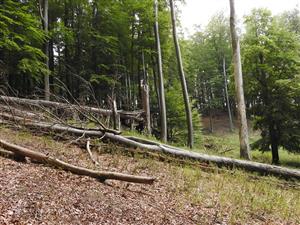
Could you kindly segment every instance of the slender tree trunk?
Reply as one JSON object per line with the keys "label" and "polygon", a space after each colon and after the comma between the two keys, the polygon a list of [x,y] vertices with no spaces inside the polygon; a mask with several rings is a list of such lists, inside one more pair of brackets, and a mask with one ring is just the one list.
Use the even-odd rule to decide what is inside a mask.
{"label": "slender tree trunk", "polygon": [[162,60],[159,31],[158,18],[158,4],[157,0],[155,0],[154,4],[155,18],[155,23],[154,28],[155,32],[156,44],[156,48],[158,56],[158,73],[159,87],[160,109],[161,129],[161,141],[163,142],[167,142],[167,128],[166,109],[165,99],[164,82],[163,75]]}
{"label": "slender tree trunk", "polygon": [[173,0],[170,0],[171,14],[173,32],[173,36],[176,52],[178,66],[181,83],[182,87],[183,95],[185,106],[186,116],[188,131],[188,144],[190,148],[193,148],[194,140],[193,135],[193,131],[192,116],[187,87],[183,66],[180,48],[177,36],[176,25],[176,20],[174,8]]}
{"label": "slender tree trunk", "polygon": [[237,99],[238,111],[239,127],[240,149],[240,157],[246,159],[251,160],[250,154],[250,150],[248,132],[247,120],[246,113],[244,95],[243,84],[242,69],[240,53],[240,46],[239,39],[236,28],[236,20],[234,0],[229,0],[230,4],[230,24],[232,40],[232,44],[234,64],[235,87],[236,91]]}
{"label": "slender tree trunk", "polygon": [[[131,69],[129,77],[129,81],[130,95],[130,109],[133,110],[135,109],[135,89],[134,80],[135,82],[134,73],[134,45],[135,27],[134,22],[132,22],[131,40]],[[130,75],[132,76],[132,80],[131,81]],[[133,17],[135,17],[135,15],[133,12]],[[131,85],[132,82],[132,87]]]}
{"label": "slender tree trunk", "polygon": [[143,77],[143,82],[141,82],[142,94],[142,101],[143,109],[145,113],[146,125],[146,130],[148,134],[151,134],[151,121],[150,104],[149,89],[147,71],[146,72],[145,60],[144,51],[142,51],[142,59]]}
{"label": "slender tree trunk", "polygon": [[210,133],[213,133],[214,132],[213,121],[212,103],[212,94],[211,85],[209,85],[207,92],[208,101],[209,109],[209,113],[210,129]]}
{"label": "slender tree trunk", "polygon": [[[43,0],[43,20],[44,30],[47,35],[48,35],[48,20],[49,22],[48,13],[48,0]],[[49,100],[50,98],[50,84],[49,75],[47,72],[44,76],[44,94],[45,100]],[[45,64],[46,64],[48,71],[49,69],[49,40],[47,39],[45,43],[45,50],[46,60]]]}
{"label": "slender tree trunk", "polygon": [[272,164],[279,165],[279,153],[278,136],[276,130],[274,127],[274,126],[273,122],[269,127],[269,130],[271,142],[272,159]]}
{"label": "slender tree trunk", "polygon": [[228,92],[227,73],[226,75],[226,61],[224,56],[223,59],[223,66],[224,82],[224,87],[226,100],[226,104],[227,106],[229,119],[230,131],[233,132],[234,128],[232,117],[231,109],[230,104]]}
{"label": "slender tree trunk", "polygon": [[157,99],[159,111],[160,111],[161,107],[160,98],[158,86],[159,86],[157,82],[157,72],[156,74],[157,63],[154,62],[158,60],[153,59],[155,58],[153,56],[152,60],[152,62],[153,66],[152,64],[153,77],[154,87]]}

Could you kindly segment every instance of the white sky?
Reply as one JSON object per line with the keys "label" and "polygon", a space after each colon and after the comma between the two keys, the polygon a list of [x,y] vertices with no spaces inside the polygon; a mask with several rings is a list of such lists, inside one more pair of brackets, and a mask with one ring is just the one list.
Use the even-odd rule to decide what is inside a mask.
{"label": "white sky", "polygon": [[[195,31],[195,25],[201,25],[201,28],[205,26],[212,15],[222,10],[229,15],[229,0],[185,0],[186,2],[185,6],[179,6],[182,12],[181,17],[181,22],[184,29],[185,36],[191,34]],[[238,19],[242,19],[242,17],[250,12],[254,8],[258,8],[262,7],[267,8],[271,10],[273,14],[277,14],[286,10],[289,10],[300,6],[300,0],[235,0],[236,7],[236,11],[238,16]]]}

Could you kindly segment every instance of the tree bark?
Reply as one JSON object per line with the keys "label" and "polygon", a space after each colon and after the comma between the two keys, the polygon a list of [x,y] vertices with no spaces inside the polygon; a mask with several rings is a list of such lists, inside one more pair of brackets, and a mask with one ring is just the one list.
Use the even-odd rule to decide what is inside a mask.
{"label": "tree bark", "polygon": [[145,60],[144,51],[142,51],[142,58],[143,76],[143,81],[141,82],[142,100],[143,110],[145,113],[145,117],[144,115],[146,127],[146,132],[149,134],[151,134],[151,122],[150,103],[150,95],[149,93],[150,91],[148,83],[148,79],[147,72],[145,64]]}
{"label": "tree bark", "polygon": [[195,152],[187,151],[182,149],[167,145],[158,143],[151,141],[133,137],[126,137],[119,135],[115,135],[111,133],[105,133],[101,131],[97,130],[84,130],[79,128],[75,128],[64,125],[33,121],[29,120],[19,117],[14,117],[10,115],[5,115],[1,114],[0,116],[6,120],[0,120],[0,123],[7,123],[7,120],[18,122],[18,124],[29,128],[42,130],[49,133],[49,134],[58,133],[68,134],[76,136],[82,136],[83,134],[87,137],[102,138],[107,141],[109,141],[133,148],[141,149],[168,154],[174,157],[185,158],[189,160],[194,160],[208,163],[212,163],[217,165],[232,168],[240,168],[245,170],[254,172],[258,172],[264,175],[272,175],[289,179],[296,178],[294,179],[300,180],[300,170],[292,169],[249,161],[209,155]]}
{"label": "tree bark", "polygon": [[158,1],[154,0],[155,21],[154,30],[155,30],[156,48],[158,56],[158,61],[157,59],[158,65],[158,71],[159,91],[160,105],[161,133],[161,141],[165,143],[167,142],[167,127],[166,108],[165,97],[164,82],[163,73],[162,62],[162,58],[160,40],[159,30],[158,17]]}
{"label": "tree bark", "polygon": [[[47,35],[48,35],[49,26],[48,9],[48,0],[43,0],[43,18],[44,30],[46,34]],[[49,75],[47,72],[44,76],[44,90],[45,100],[50,100],[50,84]],[[46,61],[45,63],[48,70],[49,70],[49,43],[48,36],[47,39],[45,43],[45,49]]]}
{"label": "tree bark", "polygon": [[230,24],[232,40],[232,44],[234,64],[235,87],[236,91],[238,110],[239,128],[240,150],[240,157],[249,160],[251,159],[250,152],[247,121],[245,105],[243,85],[242,69],[240,51],[240,46],[239,39],[236,28],[236,22],[235,7],[234,0],[229,0],[230,4]]}
{"label": "tree bark", "polygon": [[226,102],[228,113],[230,129],[230,132],[233,132],[234,128],[232,117],[231,109],[230,104],[228,90],[227,76],[226,69],[226,60],[224,56],[223,59],[223,67],[224,83],[224,88],[225,92]]}
{"label": "tree bark", "polygon": [[279,165],[279,152],[278,137],[277,133],[274,127],[274,126],[273,122],[269,127],[270,137],[271,143],[272,159],[272,164],[277,165]]}
{"label": "tree bark", "polygon": [[60,160],[42,153],[33,151],[29,149],[16,145],[7,142],[3,140],[0,140],[0,146],[6,150],[14,153],[21,156],[30,158],[39,162],[45,164],[51,165],[73,173],[78,175],[82,175],[92,177],[97,179],[103,182],[106,180],[117,180],[136,183],[153,184],[155,178],[147,177],[136,176],[119,173],[114,172],[98,171],[93,170],[73,165]]}
{"label": "tree bark", "polygon": [[[87,112],[98,114],[106,116],[111,116],[113,112],[111,110],[93,107],[76,105],[69,104],[58,102],[42,100],[37,100],[21,98],[5,96],[0,96],[0,102],[3,102],[8,104],[10,103],[24,105],[37,106],[52,107],[58,109],[69,110],[71,111],[75,109],[81,110],[82,109],[86,111]],[[117,114],[120,114],[120,117],[126,119],[132,119],[137,121],[141,121],[143,120],[142,116],[143,112],[142,110],[132,111],[117,110]]]}
{"label": "tree bark", "polygon": [[170,0],[171,16],[173,32],[174,45],[175,45],[177,59],[178,67],[181,83],[184,101],[185,104],[186,118],[188,130],[188,146],[192,149],[194,144],[193,129],[192,116],[187,87],[183,66],[180,48],[177,36],[176,23],[176,18],[174,8],[173,0]]}
{"label": "tree bark", "polygon": [[149,86],[145,83],[141,82],[142,98],[143,111],[145,112],[144,119],[145,117],[145,124],[146,132],[149,134],[151,134],[151,126],[150,113],[150,109],[149,92]]}

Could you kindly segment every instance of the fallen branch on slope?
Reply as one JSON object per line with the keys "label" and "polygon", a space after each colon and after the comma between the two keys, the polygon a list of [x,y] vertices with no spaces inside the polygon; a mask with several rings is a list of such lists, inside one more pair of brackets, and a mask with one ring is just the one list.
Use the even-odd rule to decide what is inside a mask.
{"label": "fallen branch on slope", "polygon": [[90,146],[90,138],[88,138],[86,145],[86,149],[91,159],[95,165],[99,165],[98,161],[95,159],[94,158],[91,151]]}
{"label": "fallen branch on slope", "polygon": [[[283,167],[243,160],[229,158],[225,157],[215,156],[194,152],[189,151],[174,147],[142,139],[130,137],[130,139],[126,137],[119,135],[115,135],[111,133],[105,133],[104,139],[112,142],[121,144],[130,147],[159,152],[172,155],[173,157],[177,157],[186,158],[191,160],[195,160],[208,163],[213,163],[219,166],[223,166],[231,168],[240,168],[245,170],[254,172],[258,172],[264,175],[273,175],[278,177],[282,177],[288,179],[294,178],[300,181],[300,171],[295,169],[291,169]],[[78,136],[85,134],[86,137],[93,137],[98,138],[103,137],[104,133],[100,131],[96,130],[85,130],[78,128],[70,127],[65,125],[57,124],[53,124],[49,123],[26,120],[24,118],[9,116],[11,115],[0,114],[1,118],[9,119],[13,121],[19,121],[19,125],[22,125],[30,128],[41,129],[46,132],[54,132],[67,133],[71,135]]]}
{"label": "fallen branch on slope", "polygon": [[[68,104],[60,102],[49,101],[43,100],[38,100],[21,98],[6,96],[1,95],[3,96],[0,96],[0,100],[1,102],[10,103],[15,103],[23,105],[39,106],[52,107],[57,109],[70,110],[83,110],[87,112],[98,114],[106,116],[111,116],[112,114],[112,110],[105,109],[87,106],[76,105],[72,104]],[[117,113],[119,113],[121,118],[128,119],[132,119],[137,121],[141,121],[143,120],[142,115],[144,113],[143,110],[131,111],[118,110]]]}
{"label": "fallen branch on slope", "polygon": [[51,165],[73,173],[78,175],[82,175],[92,177],[97,179],[101,181],[109,180],[117,180],[135,183],[152,184],[156,178],[148,177],[136,176],[119,173],[102,171],[97,171],[73,165],[52,157],[39,152],[36,152],[26,148],[16,145],[7,142],[3,140],[0,140],[0,147],[8,151],[20,156],[27,157],[41,163]]}

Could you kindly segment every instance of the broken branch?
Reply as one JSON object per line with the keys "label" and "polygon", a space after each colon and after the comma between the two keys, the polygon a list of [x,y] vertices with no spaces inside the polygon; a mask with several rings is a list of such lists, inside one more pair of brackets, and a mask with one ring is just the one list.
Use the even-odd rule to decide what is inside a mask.
{"label": "broken branch", "polygon": [[112,180],[117,180],[135,183],[151,184],[154,182],[155,178],[150,177],[136,176],[119,173],[114,172],[98,171],[93,170],[73,165],[52,157],[39,152],[36,152],[26,148],[13,144],[7,142],[3,140],[0,140],[0,146],[4,149],[11,152],[21,156],[30,158],[39,162],[45,164],[51,165],[73,173],[78,175],[82,175],[91,177],[101,180],[99,181],[104,181],[109,179]]}

